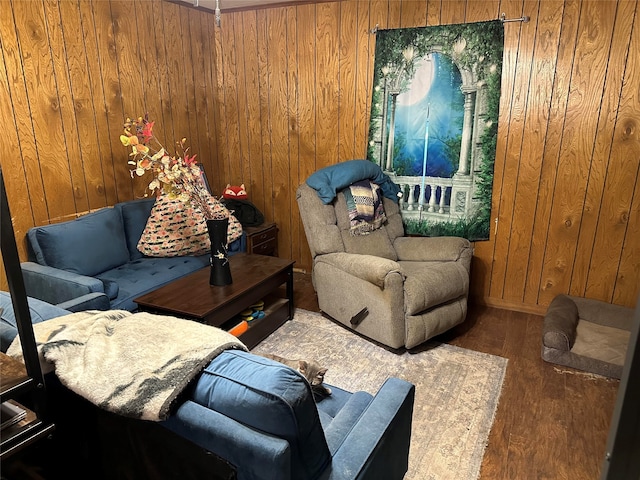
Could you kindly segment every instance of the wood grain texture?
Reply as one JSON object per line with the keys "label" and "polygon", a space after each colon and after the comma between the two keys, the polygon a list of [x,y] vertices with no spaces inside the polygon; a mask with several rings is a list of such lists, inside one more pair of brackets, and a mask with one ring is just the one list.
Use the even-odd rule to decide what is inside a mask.
{"label": "wood grain texture", "polygon": [[[68,157],[65,150],[60,109],[61,101],[57,88],[48,32],[44,2],[13,2],[12,6],[17,24],[26,28],[16,28],[22,62],[16,65],[23,70],[26,87],[28,115],[25,121],[30,121],[35,141],[35,156],[30,160],[38,163],[37,173],[43,182],[43,191],[35,193],[43,196],[48,192],[46,204],[47,218],[63,217],[70,212],[76,211],[75,199]],[[61,149],[65,155],[59,155]],[[46,220],[39,217],[39,221]],[[58,7],[54,4],[50,7]]]}
{"label": "wood grain texture", "polygon": [[586,111],[598,111],[602,97],[607,63],[616,10],[610,8],[610,2],[584,2],[581,6],[580,17],[575,49],[576,53],[570,73],[572,77],[560,150],[560,159],[554,187],[554,200],[550,217],[550,234],[547,242],[542,277],[543,284],[539,296],[539,303],[547,304],[558,294],[569,289],[576,256],[577,242],[580,231],[583,204],[588,181],[588,175],[598,122],[598,115],[585,115]]}
{"label": "wood grain texture", "polygon": [[467,0],[450,0],[448,1],[443,1],[443,7],[441,11],[441,24],[451,24],[464,23],[466,14]]}
{"label": "wood grain texture", "polygon": [[[288,40],[288,34],[286,8],[268,10],[268,62],[270,66],[268,87],[269,109],[271,124],[270,155],[271,159],[269,171],[265,178],[271,177],[271,187],[266,190],[272,194],[270,199],[272,207],[270,218],[277,223],[280,238],[291,238],[291,197],[296,195],[292,188],[293,183],[290,177],[289,126],[289,111],[288,78],[287,70],[288,64],[287,52],[291,44]],[[279,248],[279,254],[286,258],[291,258],[291,241],[286,241]]]}
{"label": "wood grain texture", "polygon": [[[528,243],[530,239],[524,226],[530,224],[530,219],[526,212],[519,211],[524,201],[517,202],[524,195],[517,195],[526,187],[521,185],[532,176],[526,174],[527,166],[536,163],[530,152],[523,150],[524,135],[527,129],[527,105],[533,62],[536,26],[533,22],[525,23],[507,24],[506,29],[515,29],[510,38],[517,34],[517,47],[515,53],[515,66],[508,126],[509,131],[505,149],[505,159],[502,185],[500,189],[500,197],[498,221],[498,230],[495,242],[495,260],[492,272],[490,296],[508,299],[510,294],[505,292],[505,286],[511,283],[513,272],[508,269],[511,258],[510,254],[521,249],[524,242]],[[524,1],[521,12],[529,16],[538,9],[538,1]],[[511,49],[514,45],[507,47],[505,39],[505,47]],[[524,192],[525,198],[529,194]],[[517,285],[518,280],[514,279]]]}
{"label": "wood grain texture", "polygon": [[[569,88],[571,77],[565,74],[555,74],[547,124],[547,132],[545,136],[545,146],[542,156],[541,165],[540,182],[536,200],[536,215],[534,221],[532,239],[527,268],[528,275],[524,295],[524,304],[537,304],[541,283],[543,260],[545,254],[549,228],[549,218],[554,199],[553,195],[566,109]],[[579,1],[565,1],[563,5],[558,53],[555,65],[555,72],[564,72],[572,64],[575,53],[574,45],[577,32],[580,6]]]}
{"label": "wood grain texture", "polygon": [[[113,130],[116,137],[122,134],[125,118],[136,118],[146,114],[144,102],[144,90],[140,90],[140,80],[142,76],[142,63],[138,61],[139,53],[139,44],[136,37],[137,25],[135,15],[135,9],[131,10],[130,5],[123,2],[111,2],[110,11],[113,21],[113,49],[111,53],[113,57],[112,85],[113,91],[110,105],[122,112],[121,116],[113,121],[119,121]],[[118,192],[127,193],[134,198],[145,196],[149,175],[131,179],[130,174],[131,167],[127,165],[129,150],[120,145],[118,150],[114,150],[114,169]],[[167,148],[171,148],[171,139],[161,139]]]}
{"label": "wood grain texture", "polygon": [[[504,268],[504,264],[496,261],[504,252],[497,254],[496,249],[502,246],[503,250],[508,246],[505,241],[497,242],[498,238],[502,239],[509,236],[501,232],[511,231],[501,218],[502,212],[500,208],[504,184],[509,185],[510,180],[504,177],[506,166],[506,156],[511,123],[512,107],[512,98],[514,94],[515,76],[518,55],[519,33],[521,27],[517,23],[505,27],[504,34],[504,47],[502,71],[502,78],[498,128],[494,167],[492,206],[492,222],[489,241],[477,242],[475,247],[478,252],[474,257],[472,263],[472,269],[481,273],[478,281],[474,281],[470,286],[471,295],[476,298],[496,297],[501,298],[495,291],[501,292],[503,275],[497,279],[498,287],[494,286],[494,278],[492,274],[494,268]],[[523,2],[519,0],[510,0],[507,5],[501,6],[507,13],[509,17],[518,16],[522,9]],[[491,264],[484,263],[486,258],[492,258]]]}
{"label": "wood grain texture", "polygon": [[338,72],[339,76],[338,115],[338,161],[344,161],[356,158],[357,147],[354,132],[356,132],[355,122],[359,112],[356,108],[357,87],[356,83],[358,63],[357,63],[359,31],[358,26],[357,3],[351,2],[339,3],[340,12],[339,65]]}
{"label": "wood grain texture", "polygon": [[[503,297],[510,302],[522,302],[529,273],[522,266],[527,264],[533,233],[533,227],[537,204],[531,198],[531,193],[539,190],[543,152],[554,76],[559,30],[555,27],[561,20],[562,2],[526,2],[524,13],[537,20],[536,24],[529,24],[535,35],[531,58],[525,59],[519,57],[518,62],[530,63],[530,71],[525,74],[527,95],[524,113],[522,135],[518,142],[510,142],[509,150],[518,166],[515,185],[513,208],[510,221],[511,229],[505,267]],[[512,132],[511,139],[516,139]],[[522,51],[522,44],[518,50]]]}
{"label": "wood grain texture", "polygon": [[[630,237],[629,224],[637,184],[640,165],[640,97],[638,89],[640,82],[640,67],[632,64],[624,71],[614,65],[608,69],[602,108],[591,171],[595,173],[593,183],[590,178],[589,186],[596,185],[593,189],[597,193],[586,200],[585,210],[592,204],[599,204],[597,222],[586,231],[584,223],[580,235],[591,239],[591,260],[588,266],[586,282],[582,295],[614,301],[623,247]],[[631,26],[629,18],[637,18],[638,6],[634,9],[632,4],[624,4],[618,9],[611,49],[628,58],[640,52],[640,36],[636,30],[629,43]],[[603,146],[612,135],[613,141],[608,152]],[[616,112],[615,124],[609,113],[612,109]],[[640,272],[635,272],[636,285],[640,280]],[[633,275],[625,280],[635,280]],[[572,290],[576,281],[572,278]],[[599,164],[607,167],[598,169]],[[636,267],[640,263],[636,257]]]}
{"label": "wood grain texture", "polygon": [[76,208],[95,209],[108,205],[103,184],[101,158],[99,154],[99,144],[94,120],[93,97],[90,84],[85,76],[88,68],[84,45],[83,30],[78,28],[81,23],[80,11],[77,2],[70,1],[60,3],[56,19],[61,27],[55,29],[60,33],[56,43],[63,49],[56,54],[60,58],[57,77],[61,77],[66,80],[57,83],[63,85],[66,92],[61,96],[73,101],[68,106],[64,129],[66,133],[68,150],[72,159],[71,170],[74,176],[74,191],[78,204]]}
{"label": "wood grain texture", "polygon": [[365,158],[366,156],[370,118],[371,98],[369,95],[370,89],[369,85],[373,80],[373,74],[371,69],[373,64],[370,60],[375,47],[375,37],[369,33],[376,24],[372,25],[369,7],[363,2],[356,2],[357,6],[357,21],[356,70],[356,84],[354,138],[354,145],[355,151],[354,158]]}
{"label": "wood grain texture", "polygon": [[1,81],[0,123],[9,134],[0,149],[22,257],[26,258],[24,235],[31,226],[72,218],[89,210],[142,196],[147,179],[130,180],[126,150],[118,140],[124,117],[149,111],[167,145],[185,136],[203,164],[215,194],[227,184],[245,183],[251,199],[269,220],[279,222],[280,254],[295,259],[297,267],[310,271],[311,261],[294,194],[296,187],[318,168],[366,155],[376,37],[369,30],[494,20],[502,11],[509,18],[530,15],[530,23],[505,23],[505,46],[492,215],[499,220],[488,241],[475,243],[470,294],[477,302],[540,314],[558,293],[573,293],[633,307],[640,283],[639,152],[639,56],[638,0],[494,0],[486,3],[473,0],[347,0],[228,12],[217,27],[212,13],[162,0],[37,0],[30,2],[9,0],[10,15],[0,17]]}
{"label": "wood grain texture", "polygon": [[[36,176],[31,184],[27,181],[31,172],[37,172],[39,166],[37,162],[29,162],[25,160],[36,158],[35,142],[29,117],[18,120],[12,113],[12,106],[8,100],[0,103],[0,121],[4,128],[6,138],[15,138],[17,142],[0,141],[0,158],[2,158],[3,176],[8,198],[28,199],[32,193],[41,192],[43,188],[40,175]],[[0,18],[0,47],[2,54],[0,58],[0,97],[11,101],[26,102],[26,92],[24,80],[21,70],[17,68],[17,58],[14,54],[18,48],[15,29],[7,21],[9,17],[3,14]],[[30,205],[24,205],[20,211],[20,215],[14,215],[17,208],[13,201],[10,205],[10,209],[14,218],[13,225],[16,238],[23,238],[27,231],[32,225],[35,217],[46,218],[46,206],[43,197],[35,197],[42,199]],[[1,272],[4,274],[4,265]],[[0,278],[5,279],[5,275]]]}
{"label": "wood grain texture", "polygon": [[[87,123],[95,129],[95,138],[99,163],[98,170],[101,175],[101,183],[95,184],[95,189],[100,193],[104,192],[106,205],[113,205],[117,200],[116,182],[113,167],[113,159],[112,142],[115,140],[111,134],[106,111],[105,88],[103,79],[98,46],[98,35],[95,22],[95,16],[92,8],[82,8],[78,2],[78,6],[84,41],[84,50],[86,58],[86,70],[94,73],[84,77],[89,83],[91,105],[86,116]],[[93,118],[93,122],[89,119]]]}
{"label": "wood grain texture", "polygon": [[427,3],[423,0],[407,0],[402,2],[401,17],[401,21],[400,28],[406,28],[421,27],[426,25],[427,11]]}
{"label": "wood grain texture", "polygon": [[[295,219],[299,218],[293,213],[298,211],[296,196],[295,192],[297,187],[303,180],[301,174],[300,143],[298,114],[299,108],[297,54],[297,48],[287,48],[287,113],[286,117],[288,132],[289,184],[290,191],[289,202],[290,241],[288,247],[290,251],[288,252],[289,258],[302,258],[305,252],[303,239],[304,233],[301,223]],[[287,12],[287,39],[297,39],[297,7],[288,7]]]}

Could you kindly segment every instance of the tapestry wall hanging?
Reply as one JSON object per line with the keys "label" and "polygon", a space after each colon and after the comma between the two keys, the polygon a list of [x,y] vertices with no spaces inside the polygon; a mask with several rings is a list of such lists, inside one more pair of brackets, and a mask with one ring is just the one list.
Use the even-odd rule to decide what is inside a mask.
{"label": "tapestry wall hanging", "polygon": [[407,233],[429,236],[447,235],[464,237],[472,241],[489,239],[492,189],[499,109],[504,36],[502,21],[480,23],[385,30],[377,30],[370,128],[367,158],[382,168],[402,190],[401,211]]}

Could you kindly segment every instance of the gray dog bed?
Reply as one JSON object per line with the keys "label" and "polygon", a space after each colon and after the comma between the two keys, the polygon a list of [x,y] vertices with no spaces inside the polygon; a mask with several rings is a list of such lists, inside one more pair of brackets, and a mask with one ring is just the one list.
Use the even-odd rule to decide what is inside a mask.
{"label": "gray dog bed", "polygon": [[626,355],[633,318],[633,309],[596,300],[559,294],[548,307],[544,320],[542,344],[542,357],[545,361],[613,378],[620,378]]}

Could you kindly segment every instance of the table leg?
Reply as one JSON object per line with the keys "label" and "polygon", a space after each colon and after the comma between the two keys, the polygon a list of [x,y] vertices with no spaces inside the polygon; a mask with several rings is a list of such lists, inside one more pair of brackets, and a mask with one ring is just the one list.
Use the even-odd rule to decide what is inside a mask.
{"label": "table leg", "polygon": [[288,315],[288,320],[291,320],[293,318],[294,306],[294,294],[293,281],[294,277],[293,272],[293,268],[294,267],[290,266],[287,271],[286,293],[289,302],[288,305],[289,312],[288,310],[289,317]]}

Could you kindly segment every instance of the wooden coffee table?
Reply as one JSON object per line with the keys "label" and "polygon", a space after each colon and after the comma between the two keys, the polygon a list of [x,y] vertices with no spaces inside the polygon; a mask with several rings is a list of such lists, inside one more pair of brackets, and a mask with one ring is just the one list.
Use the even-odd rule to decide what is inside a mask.
{"label": "wooden coffee table", "polygon": [[[233,283],[226,286],[209,286],[210,267],[204,268],[174,281],[134,300],[141,311],[171,315],[187,319],[199,321],[210,325],[227,329],[238,323],[234,318],[240,313],[259,301],[264,300],[265,317],[252,321],[249,329],[238,338],[251,349],[293,316],[294,303],[293,292],[293,260],[261,255],[249,255],[242,253],[229,257]],[[284,296],[281,287],[285,285]]]}

